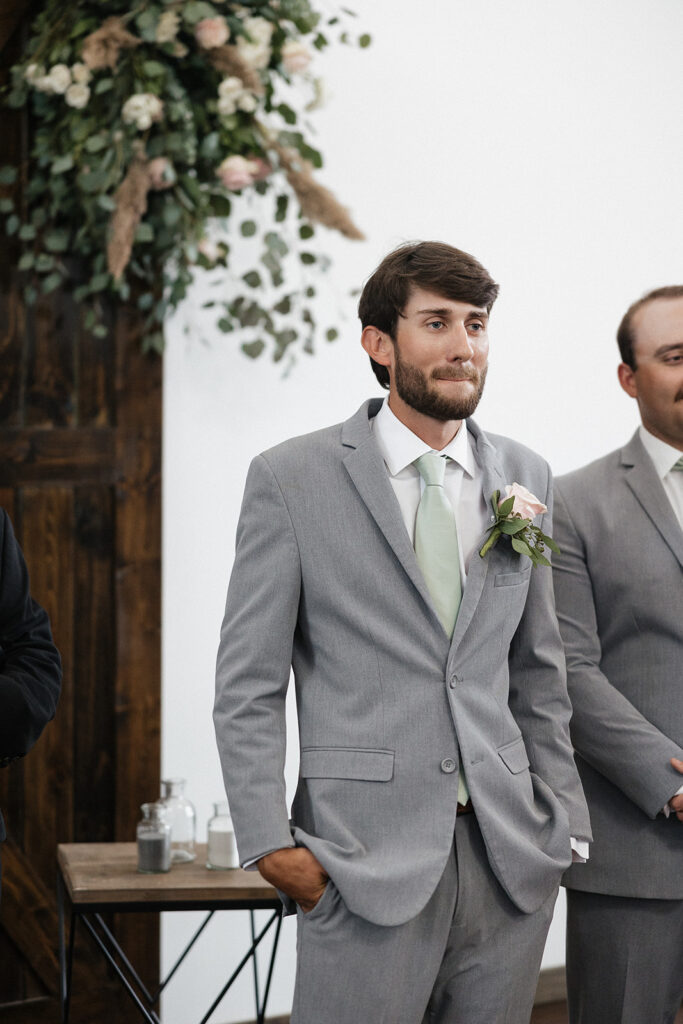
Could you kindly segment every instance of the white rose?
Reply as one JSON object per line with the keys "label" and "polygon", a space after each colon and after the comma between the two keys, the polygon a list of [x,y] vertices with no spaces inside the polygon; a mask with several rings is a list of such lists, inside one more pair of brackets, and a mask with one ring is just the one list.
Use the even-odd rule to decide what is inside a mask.
{"label": "white rose", "polygon": [[245,92],[237,99],[237,105],[240,110],[250,113],[256,110],[258,104],[255,96],[249,92]]}
{"label": "white rose", "polygon": [[305,44],[299,41],[293,40],[289,40],[282,46],[282,62],[286,71],[291,74],[300,73],[306,70],[310,63],[312,58],[311,52]]}
{"label": "white rose", "polygon": [[51,79],[48,75],[43,75],[35,78],[32,84],[39,91],[48,94],[53,94],[54,91]]}
{"label": "white rose", "polygon": [[222,80],[219,85],[218,90],[219,97],[228,97],[233,98],[241,94],[244,89],[244,85],[239,77],[232,76]]}
{"label": "white rose", "polygon": [[265,19],[260,17],[249,17],[244,19],[243,26],[249,37],[241,36],[237,38],[236,43],[240,55],[247,65],[254,69],[262,69],[268,65],[271,54],[270,43],[273,31],[273,25]]}
{"label": "white rose", "polygon": [[71,73],[69,67],[64,64],[56,64],[50,70],[48,77],[51,87],[52,92],[59,94],[64,94],[71,83]]}
{"label": "white rose", "polygon": [[246,41],[244,37],[240,37],[237,43],[239,54],[245,63],[251,68],[255,70],[266,68],[270,60],[271,52],[270,47],[259,44],[251,44]]}
{"label": "white rose", "polygon": [[217,107],[218,113],[222,116],[229,116],[235,113],[237,107],[234,99],[229,96],[223,96],[218,99]]}
{"label": "white rose", "polygon": [[178,31],[180,21],[178,12],[171,10],[163,13],[160,18],[155,31],[155,39],[157,43],[161,44],[174,41]]}
{"label": "white rose", "polygon": [[274,29],[273,23],[261,17],[255,16],[246,18],[243,22],[244,28],[253,42],[269,47]]}
{"label": "white rose", "polygon": [[29,84],[34,85],[38,79],[45,77],[45,69],[41,66],[35,63],[31,63],[25,68],[23,76],[25,81]]}
{"label": "white rose", "polygon": [[71,75],[74,83],[87,85],[91,78],[91,72],[87,65],[83,63],[77,62],[71,68]]}
{"label": "white rose", "polygon": [[163,111],[163,104],[155,95],[148,93],[133,94],[125,103],[122,109],[122,118],[126,124],[134,124],[140,130],[147,130],[153,122],[161,119]]}
{"label": "white rose", "polygon": [[71,85],[66,91],[65,96],[65,100],[68,105],[77,109],[81,109],[87,105],[90,97],[90,89],[87,84],[78,82]]}

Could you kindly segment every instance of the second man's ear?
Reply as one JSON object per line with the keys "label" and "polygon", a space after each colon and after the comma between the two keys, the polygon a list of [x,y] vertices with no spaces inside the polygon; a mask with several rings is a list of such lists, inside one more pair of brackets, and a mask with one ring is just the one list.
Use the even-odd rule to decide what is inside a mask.
{"label": "second man's ear", "polygon": [[393,357],[393,343],[390,337],[385,333],[373,326],[369,325],[363,329],[361,337],[361,344],[371,359],[381,365],[389,367],[392,365]]}
{"label": "second man's ear", "polygon": [[618,378],[621,386],[628,395],[633,398],[637,398],[637,386],[635,378],[635,371],[628,365],[622,362],[618,367]]}

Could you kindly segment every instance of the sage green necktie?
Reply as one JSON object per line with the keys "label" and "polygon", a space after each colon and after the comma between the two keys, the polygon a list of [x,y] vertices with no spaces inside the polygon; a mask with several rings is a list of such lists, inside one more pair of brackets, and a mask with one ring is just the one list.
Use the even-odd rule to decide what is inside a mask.
{"label": "sage green necktie", "polygon": [[671,471],[679,471],[683,472],[683,456],[677,460],[675,464],[671,467]]}
{"label": "sage green necktie", "polygon": [[443,487],[447,458],[431,452],[419,457],[414,463],[425,483],[416,518],[414,547],[417,559],[439,617],[448,636],[452,636],[461,599],[461,590],[458,543],[454,511]]}
{"label": "sage green necktie", "polygon": [[[452,636],[462,596],[459,553],[455,514],[444,488],[444,481],[447,458],[431,452],[419,457],[414,463],[425,483],[416,518],[414,546],[417,560],[424,577],[438,615],[448,636]],[[458,802],[465,805],[469,797],[461,768],[458,785]]]}

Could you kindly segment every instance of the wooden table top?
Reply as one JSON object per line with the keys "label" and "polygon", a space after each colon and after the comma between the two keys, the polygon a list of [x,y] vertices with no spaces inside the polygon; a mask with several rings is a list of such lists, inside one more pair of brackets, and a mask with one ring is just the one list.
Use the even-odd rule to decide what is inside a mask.
{"label": "wooden table top", "polygon": [[58,861],[69,897],[73,904],[178,903],[225,903],[226,908],[241,901],[262,901],[265,906],[279,902],[276,890],[265,881],[257,871],[245,871],[241,869],[213,870],[206,868],[206,844],[196,844],[197,857],[194,862],[174,864],[168,873],[142,874],[137,871],[137,843],[125,843],[78,843],[57,845]]}

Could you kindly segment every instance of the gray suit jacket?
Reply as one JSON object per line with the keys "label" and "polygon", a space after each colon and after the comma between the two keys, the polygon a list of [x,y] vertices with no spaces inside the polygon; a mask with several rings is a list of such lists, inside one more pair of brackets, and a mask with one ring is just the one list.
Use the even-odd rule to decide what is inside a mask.
{"label": "gray suit jacket", "polygon": [[[218,657],[215,720],[219,749],[242,862],[294,843],[308,846],[330,875],[351,911],[385,926],[408,921],[423,908],[440,879],[454,839],[458,769],[461,758],[493,871],[518,908],[529,913],[547,899],[570,860],[570,835],[589,836],[587,813],[570,746],[564,660],[554,609],[550,570],[536,570],[504,540],[484,559],[473,557],[453,638],[449,641],[434,610],[369,421],[382,404],[374,399],[344,424],[289,441],[255,458],[248,475]],[[488,438],[470,421],[487,497],[508,482],[519,481],[550,504],[550,475],[546,463],[525,448],[503,438]],[[300,736],[300,779],[289,822],[284,798],[285,699],[291,664],[294,668]]]}
{"label": "gray suit jacket", "polygon": [[569,693],[574,708],[571,731],[595,835],[588,864],[572,866],[565,878],[568,887],[615,895],[655,898],[683,898],[683,825],[673,817],[668,821],[659,812],[683,781],[668,761],[672,756],[683,757],[683,534],[652,463],[637,435],[622,449],[556,481],[555,536],[562,553],[554,559],[554,577],[558,615],[566,652]]}

